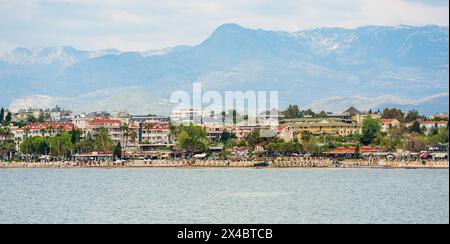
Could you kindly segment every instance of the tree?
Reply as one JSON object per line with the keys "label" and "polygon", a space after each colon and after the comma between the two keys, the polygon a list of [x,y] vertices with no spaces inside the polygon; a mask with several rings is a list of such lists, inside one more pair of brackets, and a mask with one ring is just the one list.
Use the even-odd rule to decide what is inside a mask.
{"label": "tree", "polygon": [[14,151],[15,151],[15,142],[13,139],[10,139],[6,140],[0,141],[0,158],[5,159],[12,159]]}
{"label": "tree", "polygon": [[137,131],[133,129],[133,131],[132,129],[129,133],[129,137],[130,137],[133,144],[134,145],[135,145],[137,137],[138,137]]}
{"label": "tree", "polygon": [[449,142],[449,132],[448,127],[446,128],[440,128],[438,129],[436,134],[430,134],[427,139],[428,139],[428,144],[432,146],[437,146],[441,144],[448,144]]}
{"label": "tree", "polygon": [[309,109],[305,111],[302,111],[302,116],[300,117],[309,116],[315,118],[319,116],[310,109]]}
{"label": "tree", "polygon": [[47,139],[43,137],[33,137],[32,140],[33,153],[37,154],[38,155],[45,155],[49,154],[49,151],[50,147],[48,139]]}
{"label": "tree", "polygon": [[389,119],[396,119],[401,122],[405,121],[404,120],[404,113],[399,109],[393,108],[391,109],[387,108],[383,111],[382,118]]}
{"label": "tree", "polygon": [[177,147],[184,150],[190,154],[204,152],[206,151],[208,143],[209,143],[209,139],[206,132],[203,127],[191,125],[189,126],[184,126],[182,125],[178,127],[177,132]]}
{"label": "tree", "polygon": [[231,112],[233,121],[233,124],[236,125],[238,120],[238,114],[236,110],[232,110]]}
{"label": "tree", "polygon": [[422,128],[421,130],[420,123],[418,121],[414,121],[410,128],[409,127],[409,131],[412,133],[414,132],[416,133],[420,133],[418,134],[422,133]]}
{"label": "tree", "polygon": [[[387,136],[383,133],[379,133],[373,140],[371,143],[371,144],[379,146],[384,146],[388,145],[388,141]],[[362,139],[360,139],[360,141],[361,143]],[[362,138],[362,134],[361,137]]]}
{"label": "tree", "polygon": [[402,127],[398,128],[397,127],[393,127],[387,131],[387,134],[383,141],[384,142],[378,145],[384,146],[385,151],[394,151],[401,148],[404,148],[403,135],[407,132],[406,128]]}
{"label": "tree", "polygon": [[113,142],[111,138],[108,133],[107,129],[105,128],[100,128],[94,135],[94,146],[95,150],[106,152],[108,152],[112,150],[113,146]]}
{"label": "tree", "polygon": [[56,131],[56,127],[55,129],[51,124],[50,126],[48,126],[46,130],[47,130],[51,137],[52,136],[53,136]]}
{"label": "tree", "polygon": [[15,151],[15,143],[13,137],[14,136],[11,131],[9,127],[1,127],[1,123],[0,125],[0,158],[5,158],[9,159],[12,157],[12,153]]}
{"label": "tree", "polygon": [[260,146],[264,146],[272,142],[276,141],[276,137],[265,137],[261,136],[261,131],[260,129],[256,129],[245,137],[245,140],[249,146],[253,147]]}
{"label": "tree", "polygon": [[289,106],[283,113],[284,117],[287,119],[300,118],[301,114],[300,115],[300,110],[298,105],[289,105]]}
{"label": "tree", "polygon": [[0,127],[0,140],[6,140],[13,136],[13,135],[10,128],[5,126],[6,127]]}
{"label": "tree", "polygon": [[5,122],[8,124],[12,121],[12,116],[11,112],[8,112],[4,121]]}
{"label": "tree", "polygon": [[58,133],[54,136],[49,138],[49,141],[51,152],[50,152],[52,156],[56,156],[62,159],[70,157],[72,152],[74,148],[72,142],[71,143],[72,136],[69,134],[71,133],[63,132],[62,133]]}
{"label": "tree", "polygon": [[275,142],[273,143],[269,143],[266,147],[267,150],[270,155],[274,156],[278,156],[278,155],[283,153],[283,151],[282,146],[283,146],[281,142]]}
{"label": "tree", "polygon": [[36,117],[35,117],[32,115],[28,115],[27,120],[26,118],[27,123],[36,123],[37,121]]}
{"label": "tree", "polygon": [[65,132],[65,128],[62,126],[57,126],[56,130],[58,135],[60,135]]}
{"label": "tree", "polygon": [[364,121],[363,124],[361,139],[361,143],[364,145],[368,145],[372,144],[372,143],[376,137],[380,134],[381,130],[381,126],[378,120],[373,119],[373,118],[370,117]]}
{"label": "tree", "polygon": [[266,146],[266,148],[270,155],[277,156],[279,155],[288,156],[292,155],[293,153],[297,153],[297,154],[302,152],[303,148],[302,146],[298,141],[288,142],[287,143],[282,140],[279,141],[270,143]]}
{"label": "tree", "polygon": [[409,151],[418,152],[424,150],[426,150],[427,146],[427,142],[426,138],[422,135],[414,134],[407,134],[409,135],[405,135],[405,140],[404,138],[405,144],[405,149]]}
{"label": "tree", "polygon": [[5,115],[4,113],[4,109],[3,106],[0,110],[0,125],[3,123]]}
{"label": "tree", "polygon": [[221,111],[222,123],[224,123],[228,120],[229,121],[231,120],[233,123],[235,125],[240,122],[245,121],[243,120],[248,120],[248,116],[246,115],[241,115],[236,111],[238,110],[232,109],[234,110],[230,110],[227,112],[223,111],[222,113]]}
{"label": "tree", "polygon": [[45,155],[49,154],[51,146],[50,142],[48,138],[41,137],[39,136],[34,136],[36,137],[31,137],[25,138],[21,145],[20,146],[20,150],[23,154],[27,154],[32,155],[33,158],[40,155]]}
{"label": "tree", "polygon": [[298,154],[302,152],[303,150],[303,145],[299,142],[297,140],[295,141],[289,142],[284,144],[284,149],[285,153],[291,154],[295,153]]}
{"label": "tree", "polygon": [[302,132],[301,133],[301,140],[304,141],[308,142],[311,138],[312,137],[312,133],[309,131],[304,131]]}
{"label": "tree", "polygon": [[222,143],[226,144],[232,140],[233,140],[237,139],[236,134],[232,133],[225,129],[223,132],[221,137],[220,140]]}
{"label": "tree", "polygon": [[86,153],[93,152],[95,149],[95,141],[93,137],[90,132],[88,132],[85,138],[75,143],[74,148],[77,153]]}
{"label": "tree", "polygon": [[434,136],[438,134],[439,133],[439,129],[436,125],[435,127],[433,127],[430,131],[429,135],[432,136]]}
{"label": "tree", "polygon": [[113,158],[117,160],[118,159],[120,160],[122,157],[122,149],[120,141],[119,143],[118,141],[117,145],[114,146],[113,153]]}
{"label": "tree", "polygon": [[328,116],[326,112],[325,111],[321,111],[318,116],[321,118],[327,118]]}
{"label": "tree", "polygon": [[420,116],[419,117],[419,112],[416,110],[412,110],[408,112],[405,118],[405,122],[412,122],[417,120]]}
{"label": "tree", "polygon": [[72,129],[70,132],[71,138],[71,143],[74,144],[75,144],[81,141],[81,131],[77,129],[73,128]]}
{"label": "tree", "polygon": [[31,137],[26,137],[20,145],[20,152],[23,154],[32,154],[33,152],[33,142]]}
{"label": "tree", "polygon": [[355,152],[353,156],[356,160],[357,159],[360,158],[361,154],[360,153],[360,144],[357,144],[355,148]]}
{"label": "tree", "polygon": [[39,115],[38,120],[37,118],[37,122],[41,123],[45,122],[46,118],[46,114],[43,112],[42,111]]}
{"label": "tree", "polygon": [[129,134],[130,134],[130,129],[128,124],[126,123],[122,123],[120,126],[120,128],[123,133],[124,142],[124,146],[127,147]]}

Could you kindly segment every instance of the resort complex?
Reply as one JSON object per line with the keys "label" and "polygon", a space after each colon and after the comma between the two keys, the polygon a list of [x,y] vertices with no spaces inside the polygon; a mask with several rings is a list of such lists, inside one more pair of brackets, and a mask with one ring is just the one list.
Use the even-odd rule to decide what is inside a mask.
{"label": "resort complex", "polygon": [[[218,113],[224,117],[192,110],[176,111],[169,117],[150,115],[132,115],[127,112],[101,112],[74,114],[70,111],[57,107],[53,109],[30,109],[13,112],[2,109],[0,116],[1,127],[0,134],[0,158],[3,162],[40,163],[60,162],[80,163],[107,162],[111,164],[129,162],[170,162],[175,165],[192,165],[192,160],[203,166],[208,159],[220,166],[232,166],[233,162],[253,162],[233,165],[237,166],[270,164],[280,166],[287,162],[293,162],[289,165],[310,165],[315,160],[313,166],[337,166],[341,161],[370,163],[376,162],[377,166],[386,165],[390,162],[415,162],[425,166],[427,161],[448,161],[448,114],[439,114],[435,116],[423,116],[414,110],[405,113],[398,109],[388,109],[376,112],[360,112],[354,106],[339,114],[322,112],[317,114],[310,110],[300,111],[297,105],[292,105],[284,111],[278,111],[276,116],[262,114],[252,122],[246,116],[234,111]],[[446,163],[439,166],[449,167]]]}

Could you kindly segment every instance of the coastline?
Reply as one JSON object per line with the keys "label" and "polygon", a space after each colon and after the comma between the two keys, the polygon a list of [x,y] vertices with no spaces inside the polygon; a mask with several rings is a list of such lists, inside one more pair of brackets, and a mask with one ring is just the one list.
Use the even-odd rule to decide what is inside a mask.
{"label": "coastline", "polygon": [[121,162],[123,163],[111,162],[81,163],[77,162],[49,162],[45,163],[35,162],[0,162],[0,169],[119,169],[144,168],[165,169],[169,168],[176,169],[301,169],[299,168],[308,169],[387,169],[449,169],[449,161],[426,161],[423,163],[418,161],[404,162],[405,161],[383,162],[355,161],[350,160],[346,161],[342,161],[337,164],[331,160],[320,161],[316,160],[296,162],[282,161],[244,161],[242,162],[222,161],[163,161],[159,160],[154,162],[137,161]]}

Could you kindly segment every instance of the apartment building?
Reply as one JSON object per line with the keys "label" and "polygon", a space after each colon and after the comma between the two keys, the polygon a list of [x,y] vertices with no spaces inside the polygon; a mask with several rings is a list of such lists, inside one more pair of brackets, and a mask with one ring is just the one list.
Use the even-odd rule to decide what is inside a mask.
{"label": "apartment building", "polygon": [[282,125],[289,128],[297,139],[301,139],[301,133],[308,132],[314,135],[328,134],[333,135],[345,135],[357,134],[361,133],[362,128],[356,121],[352,120],[332,118],[325,118],[327,119],[319,118],[303,118],[301,119],[284,120]]}

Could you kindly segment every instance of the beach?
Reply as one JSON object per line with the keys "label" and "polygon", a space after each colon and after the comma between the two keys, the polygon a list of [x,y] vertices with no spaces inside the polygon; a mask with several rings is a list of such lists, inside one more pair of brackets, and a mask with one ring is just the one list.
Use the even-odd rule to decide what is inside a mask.
{"label": "beach", "polygon": [[449,161],[403,161],[365,160],[348,160],[338,161],[326,158],[310,158],[306,159],[292,158],[274,158],[272,159],[248,160],[150,160],[110,161],[75,161],[35,162],[0,162],[0,168],[256,168],[348,168],[371,168],[378,169],[382,168],[387,169],[411,168],[416,169],[449,169]]}

